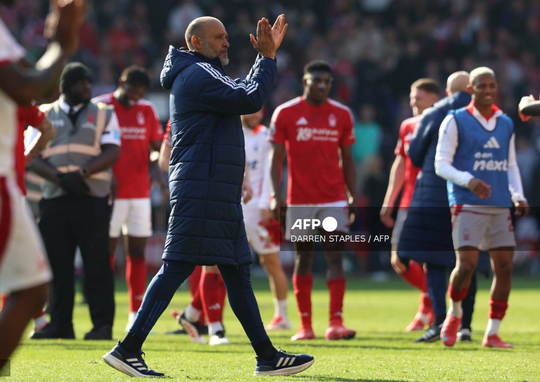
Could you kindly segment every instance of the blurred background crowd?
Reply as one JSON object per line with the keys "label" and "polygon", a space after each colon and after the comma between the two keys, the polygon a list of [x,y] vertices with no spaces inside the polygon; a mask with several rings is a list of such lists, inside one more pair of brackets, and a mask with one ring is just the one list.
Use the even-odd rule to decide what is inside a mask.
{"label": "blurred background crowd", "polygon": [[[304,64],[317,57],[327,60],[334,67],[334,81],[331,97],[349,106],[355,114],[357,142],[353,149],[359,176],[357,190],[365,206],[381,206],[384,195],[400,122],[412,115],[408,103],[409,86],[418,78],[431,77],[444,86],[447,76],[457,70],[468,70],[484,65],[496,70],[499,86],[499,107],[514,119],[517,134],[516,149],[526,195],[533,209],[534,217],[519,225],[517,235],[521,247],[516,256],[528,272],[540,274],[538,254],[540,188],[540,119],[534,119],[524,124],[517,117],[517,105],[521,96],[540,92],[540,2],[533,0],[226,0],[89,0],[88,16],[81,30],[80,50],[74,60],[85,62],[94,72],[94,95],[114,90],[121,70],[132,63],[147,67],[152,77],[152,86],[146,96],[156,104],[163,123],[168,119],[168,96],[159,85],[159,74],[169,45],[184,46],[184,30],[192,19],[204,15],[212,15],[223,21],[229,33],[231,64],[224,70],[232,77],[245,77],[253,62],[255,53],[249,41],[249,33],[254,33],[257,20],[264,16],[272,20],[281,13],[286,13],[289,29],[277,57],[280,74],[266,109],[266,123],[276,106],[302,93],[301,77]],[[28,51],[29,59],[37,59],[46,47],[43,32],[43,20],[48,8],[47,1],[19,0],[15,9],[0,8],[2,19]],[[156,198],[156,228],[165,226],[162,197]],[[155,253],[159,259],[161,241],[158,234]]]}

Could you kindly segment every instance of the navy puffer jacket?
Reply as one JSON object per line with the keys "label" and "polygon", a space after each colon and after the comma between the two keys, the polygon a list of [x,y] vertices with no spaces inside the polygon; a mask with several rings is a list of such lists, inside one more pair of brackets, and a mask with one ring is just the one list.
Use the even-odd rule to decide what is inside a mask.
{"label": "navy puffer jacket", "polygon": [[448,206],[447,188],[445,180],[436,175],[434,164],[440,126],[449,111],[461,108],[469,104],[471,99],[470,93],[460,92],[441,100],[425,111],[410,142],[408,154],[413,164],[421,169],[416,182],[412,199],[400,238],[397,255],[401,258],[406,258],[438,265],[451,266],[455,265],[455,254],[452,241],[452,230],[450,210]]}
{"label": "navy puffer jacket", "polygon": [[258,57],[246,80],[234,80],[225,75],[218,58],[209,60],[197,53],[171,46],[161,74],[161,83],[164,88],[171,90],[170,105],[172,148],[169,170],[169,179],[171,212],[163,259],[182,261],[203,265],[225,264],[236,265],[250,263],[252,259],[244,227],[241,203],[241,188],[243,180],[245,163],[244,138],[239,115],[253,113],[261,109],[272,88],[277,68],[275,60]]}

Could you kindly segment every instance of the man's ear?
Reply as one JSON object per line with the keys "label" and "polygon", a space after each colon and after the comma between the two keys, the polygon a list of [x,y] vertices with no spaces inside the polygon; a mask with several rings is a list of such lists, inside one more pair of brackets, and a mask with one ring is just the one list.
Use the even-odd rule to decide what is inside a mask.
{"label": "man's ear", "polygon": [[191,38],[191,42],[192,46],[198,50],[202,48],[202,42],[200,37],[195,35],[194,34]]}
{"label": "man's ear", "polygon": [[473,89],[470,83],[468,86],[467,84],[467,91],[471,94],[473,93]]}

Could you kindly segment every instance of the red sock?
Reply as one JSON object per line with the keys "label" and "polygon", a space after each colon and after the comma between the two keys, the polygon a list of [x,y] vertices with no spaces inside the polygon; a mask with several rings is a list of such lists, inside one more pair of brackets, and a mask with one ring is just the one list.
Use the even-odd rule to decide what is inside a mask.
{"label": "red sock", "polygon": [[145,291],[147,275],[146,270],[145,258],[131,257],[128,255],[126,258],[126,280],[128,287],[129,306],[130,312],[137,312],[141,305]]}
{"label": "red sock", "polygon": [[0,297],[0,309],[3,309],[5,304],[7,301],[8,296],[4,294],[3,293]]}
{"label": "red sock", "polygon": [[407,270],[399,275],[407,282],[412,286],[420,290],[425,293],[427,293],[427,278],[425,274],[421,265],[413,261],[409,261],[409,266]]}
{"label": "red sock", "polygon": [[489,316],[487,316],[491,319],[496,319],[501,320],[504,318],[506,311],[508,307],[508,301],[506,300],[498,300],[490,299],[489,303],[490,307],[489,312]]}
{"label": "red sock", "polygon": [[311,297],[311,293],[313,286],[313,274],[300,275],[294,274],[293,277],[293,287],[296,298],[298,312],[301,320],[301,326],[310,329],[312,326],[311,318],[312,312]]}
{"label": "red sock", "polygon": [[202,299],[204,311],[209,323],[221,322],[222,320],[223,305],[221,301],[222,297],[222,292],[220,286],[221,274],[203,272],[201,279],[202,286]]}
{"label": "red sock", "polygon": [[330,298],[330,325],[342,325],[343,321],[342,314],[343,302],[345,290],[346,281],[345,277],[335,278],[336,279],[327,280],[327,285],[329,290]]}
{"label": "red sock", "polygon": [[223,310],[225,306],[225,302],[227,295],[226,287],[222,277],[221,276],[219,280],[220,284],[219,287],[221,295],[220,300],[222,308]]}
{"label": "red sock", "polygon": [[191,305],[197,310],[201,311],[199,318],[199,324],[204,325],[205,321],[205,315],[203,309],[201,293],[202,286],[201,281],[202,270],[203,266],[197,266],[194,271],[189,278],[189,285],[192,296],[192,300]]}
{"label": "red sock", "polygon": [[420,296],[420,301],[419,312],[422,314],[427,314],[433,311],[432,302],[428,293],[421,293]]}
{"label": "red sock", "polygon": [[459,290],[453,288],[452,284],[449,285],[448,294],[453,302],[458,302],[464,300],[468,293],[469,287]]}

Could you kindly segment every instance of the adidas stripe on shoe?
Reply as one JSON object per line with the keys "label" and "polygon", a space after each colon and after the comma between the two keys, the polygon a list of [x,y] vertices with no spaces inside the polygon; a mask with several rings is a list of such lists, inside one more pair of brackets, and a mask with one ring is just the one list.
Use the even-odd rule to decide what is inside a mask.
{"label": "adidas stripe on shoe", "polygon": [[289,354],[282,350],[280,350],[275,353],[274,359],[270,360],[263,360],[256,356],[257,364],[254,376],[262,376],[266,375],[271,376],[286,376],[302,372],[311,366],[314,362],[314,357],[307,354]]}
{"label": "adidas stripe on shoe", "polygon": [[118,341],[117,345],[109,352],[102,357],[105,363],[115,369],[129,376],[136,377],[157,377],[164,376],[163,373],[152,370],[148,368],[143,358],[144,352],[140,351],[139,353],[126,353],[120,346],[120,341]]}

